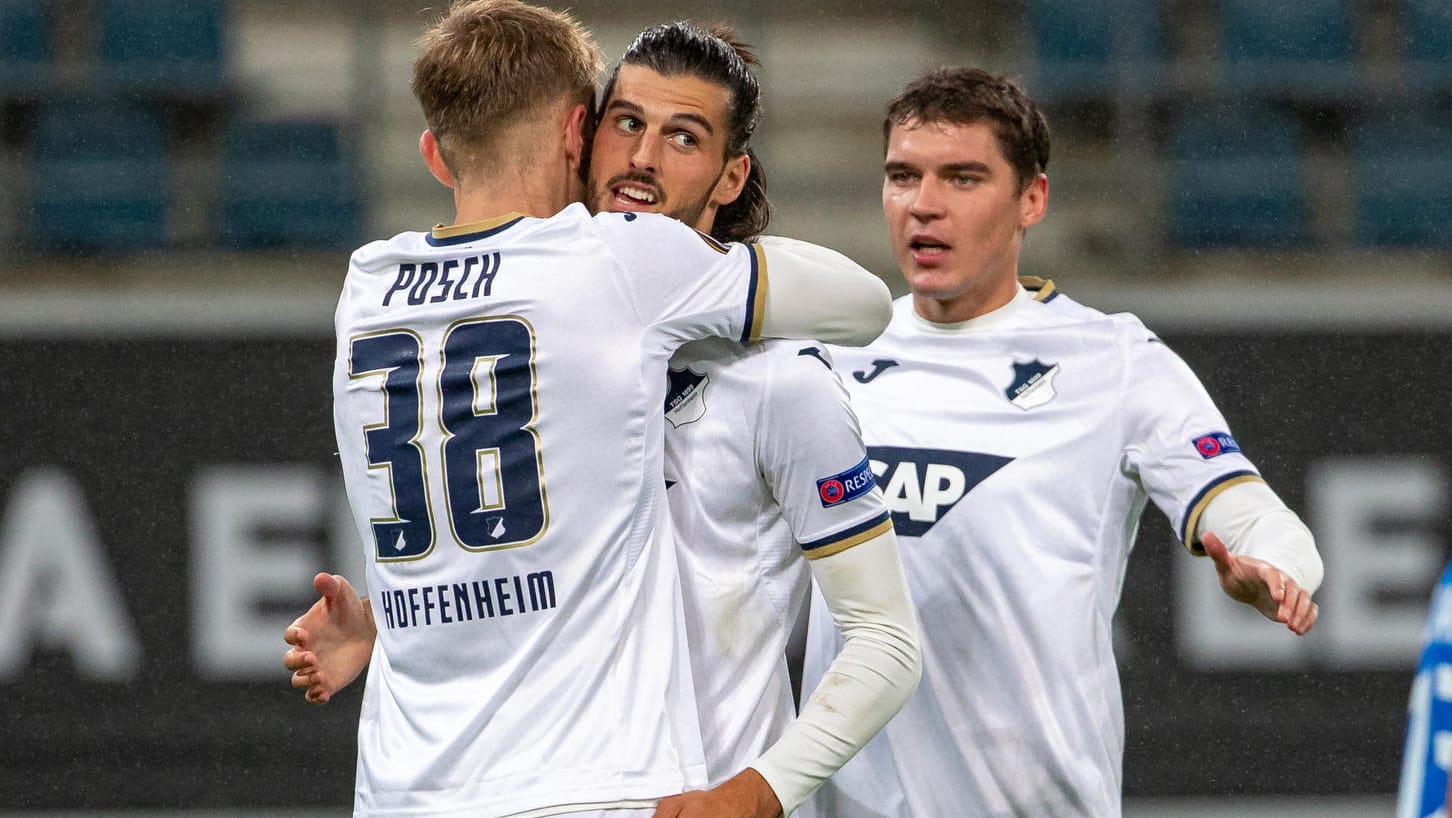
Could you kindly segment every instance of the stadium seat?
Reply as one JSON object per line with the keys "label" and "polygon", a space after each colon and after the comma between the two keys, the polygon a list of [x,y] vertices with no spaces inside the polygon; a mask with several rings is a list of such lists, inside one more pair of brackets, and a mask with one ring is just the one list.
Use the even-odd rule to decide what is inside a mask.
{"label": "stadium seat", "polygon": [[1117,83],[1126,83],[1134,90],[1148,90],[1159,80],[1164,60],[1158,3],[1147,0],[1029,0],[1027,18],[1035,48],[1036,60],[1033,87],[1036,96],[1049,98],[1107,96],[1115,90]]}
{"label": "stadium seat", "polygon": [[1182,247],[1289,247],[1305,243],[1309,233],[1309,217],[1305,190],[1304,159],[1298,122],[1267,107],[1222,107],[1198,107],[1182,115],[1172,134],[1172,195],[1171,220],[1173,241]]}
{"label": "stadium seat", "polygon": [[349,161],[341,143],[337,124],[320,121],[266,121],[236,120],[229,124],[223,136],[220,175],[220,241],[234,247],[311,247],[352,248],[361,241],[361,208],[356,163]]}
{"label": "stadium seat", "polygon": [[1444,91],[1452,88],[1452,0],[1401,0],[1400,5],[1402,27],[1406,50],[1406,75],[1412,89]]}
{"label": "stadium seat", "polygon": [[52,33],[53,29],[46,0],[0,0],[0,95],[32,95],[44,90],[51,78],[53,59]]}
{"label": "stadium seat", "polygon": [[1452,247],[1452,155],[1447,154],[1452,142],[1452,116],[1405,110],[1383,110],[1369,116],[1351,131],[1357,242],[1373,246]]}
{"label": "stadium seat", "polygon": [[225,3],[221,0],[94,0],[98,22],[97,43],[97,83],[104,87],[165,93],[203,94],[221,92],[225,85]]}
{"label": "stadium seat", "polygon": [[31,238],[39,249],[83,252],[155,248],[167,240],[167,209],[170,196],[169,143],[163,122],[148,109],[82,99],[47,102],[39,111],[31,152],[32,200],[30,226]]}
{"label": "stadium seat", "polygon": [[1264,0],[1220,0],[1221,39],[1226,78],[1237,88],[1306,96],[1349,95],[1355,91],[1356,28],[1349,0],[1296,0],[1292,2],[1268,2]]}

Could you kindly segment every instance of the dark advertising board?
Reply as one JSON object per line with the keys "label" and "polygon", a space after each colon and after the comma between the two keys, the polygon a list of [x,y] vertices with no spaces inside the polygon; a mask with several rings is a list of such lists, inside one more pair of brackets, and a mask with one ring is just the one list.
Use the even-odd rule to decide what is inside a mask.
{"label": "dark advertising board", "polygon": [[[8,364],[0,416],[6,464],[0,478],[0,808],[349,806],[352,789],[359,685],[323,708],[305,705],[281,665],[282,628],[312,601],[311,576],[320,569],[360,575],[355,537],[343,507],[328,400],[332,347],[324,314],[313,331],[267,332],[13,332],[0,336],[0,359]],[[1452,332],[1203,331],[1162,328],[1164,339],[1190,362],[1222,407],[1237,438],[1279,493],[1315,530],[1328,567],[1321,623],[1300,640],[1222,598],[1208,561],[1184,554],[1156,509],[1148,510],[1123,591],[1118,631],[1127,720],[1126,794],[1137,795],[1393,792],[1407,695],[1428,594],[1446,556],[1452,473],[1447,354]]]}

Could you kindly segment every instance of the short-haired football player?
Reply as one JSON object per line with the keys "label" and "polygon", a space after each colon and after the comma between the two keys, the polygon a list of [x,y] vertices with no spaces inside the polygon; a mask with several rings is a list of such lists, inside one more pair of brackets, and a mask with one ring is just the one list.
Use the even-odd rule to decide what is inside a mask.
{"label": "short-haired football player", "polygon": [[[1105,315],[1072,300],[1045,280],[1019,277],[1019,252],[1026,230],[1041,221],[1048,201],[1049,131],[1035,103],[1009,80],[973,69],[946,69],[917,78],[887,108],[882,197],[894,257],[912,292],[897,301],[889,330],[866,349],[834,349],[896,527],[922,629],[924,666],[920,687],[896,718],[819,791],[813,802],[821,816],[1110,818],[1121,814],[1122,702],[1110,627],[1141,512],[1150,499],[1169,517],[1188,551],[1210,556],[1224,592],[1301,635],[1314,625],[1322,566],[1310,532],[1265,483],[1188,365],[1132,315]],[[813,607],[805,678],[810,680],[836,652],[831,623]]]}
{"label": "short-haired football player", "polygon": [[[683,627],[674,547],[666,524],[661,414],[669,356],[684,342],[700,338],[833,335],[865,343],[886,322],[887,288],[871,274],[827,250],[719,244],[670,219],[652,214],[590,215],[579,199],[599,52],[570,16],[513,0],[456,3],[423,38],[412,82],[429,126],[419,146],[430,171],[454,191],[455,224],[372,243],[354,252],[337,309],[334,412],[340,458],[353,517],[368,553],[367,584],[377,630],[360,719],[355,816],[647,815],[660,798],[706,784]],[[355,596],[346,615],[364,614]]]}

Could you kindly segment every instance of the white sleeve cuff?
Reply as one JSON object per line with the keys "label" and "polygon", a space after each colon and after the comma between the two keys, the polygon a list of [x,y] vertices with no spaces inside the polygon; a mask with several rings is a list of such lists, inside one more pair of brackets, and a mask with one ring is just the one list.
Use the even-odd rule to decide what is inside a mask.
{"label": "white sleeve cuff", "polygon": [[849,549],[811,562],[812,573],[844,639],[843,647],[782,737],[751,764],[771,786],[787,816],[844,764],[898,712],[915,689],[921,673],[919,630],[893,532],[889,531]]}
{"label": "white sleeve cuff", "polygon": [[1234,485],[1217,495],[1208,503],[1199,519],[1194,534],[1197,538],[1206,532],[1213,532],[1224,541],[1228,550],[1235,555],[1263,560],[1282,571],[1310,593],[1314,593],[1322,582],[1324,568],[1311,532],[1300,519],[1264,482],[1257,480]]}

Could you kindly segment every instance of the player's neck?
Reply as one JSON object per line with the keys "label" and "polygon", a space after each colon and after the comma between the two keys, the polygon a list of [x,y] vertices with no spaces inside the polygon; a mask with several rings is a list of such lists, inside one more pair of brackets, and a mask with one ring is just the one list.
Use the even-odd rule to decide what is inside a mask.
{"label": "player's neck", "polygon": [[492,219],[511,212],[541,218],[553,216],[569,204],[580,200],[579,192],[563,179],[538,178],[537,174],[534,178],[497,178],[480,180],[480,185],[455,190],[455,224],[466,224]]}
{"label": "player's neck", "polygon": [[967,292],[953,298],[941,299],[915,293],[913,297],[914,311],[922,318],[935,324],[956,324],[974,319],[999,309],[1012,301],[1017,294],[1020,287],[1017,276],[1013,275],[994,282],[991,287],[971,289]]}
{"label": "player's neck", "polygon": [[455,224],[469,224],[513,213],[542,218],[553,216],[568,205],[583,198],[584,190],[578,167],[564,150],[554,152],[540,147],[550,145],[556,128],[535,125],[512,128],[494,141],[495,159],[489,164],[489,171],[472,177],[454,188],[456,213]]}
{"label": "player's neck", "polygon": [[562,198],[548,197],[500,195],[474,198],[462,197],[456,198],[456,208],[455,225],[471,224],[489,220],[511,213],[540,218],[547,218],[557,213],[571,202]]}

